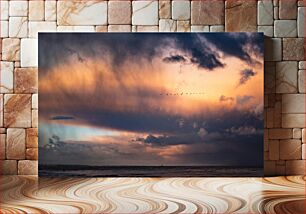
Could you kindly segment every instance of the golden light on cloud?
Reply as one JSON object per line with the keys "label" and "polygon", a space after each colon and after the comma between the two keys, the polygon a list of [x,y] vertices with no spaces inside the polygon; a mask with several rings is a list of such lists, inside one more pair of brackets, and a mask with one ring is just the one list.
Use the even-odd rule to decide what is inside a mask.
{"label": "golden light on cloud", "polygon": [[[88,59],[84,62],[80,62],[76,60],[72,60],[68,63],[60,65],[55,67],[56,72],[52,71],[48,72],[40,81],[39,89],[53,96],[57,96],[57,100],[65,100],[67,95],[78,97],[87,97],[88,103],[67,103],[67,108],[76,105],[90,105],[90,109],[94,108],[103,109],[108,108],[120,111],[158,111],[167,114],[196,115],[204,111],[214,111],[225,108],[248,108],[251,104],[260,103],[263,88],[258,87],[263,80],[263,75],[256,75],[249,81],[243,85],[239,86],[238,83],[241,68],[249,66],[238,59],[230,58],[226,62],[226,66],[212,71],[207,71],[203,69],[199,69],[192,65],[181,66],[176,64],[166,64],[161,61],[145,67],[136,65],[128,62],[119,68],[112,68],[108,63],[101,60]],[[248,95],[254,98],[248,105],[238,106],[233,102],[220,102],[220,97],[222,96],[235,98],[237,96],[241,96],[245,95],[245,91],[248,91]],[[253,68],[255,72],[262,72],[261,67]],[[96,107],[91,104],[96,102]],[[50,105],[47,101],[44,105]]]}

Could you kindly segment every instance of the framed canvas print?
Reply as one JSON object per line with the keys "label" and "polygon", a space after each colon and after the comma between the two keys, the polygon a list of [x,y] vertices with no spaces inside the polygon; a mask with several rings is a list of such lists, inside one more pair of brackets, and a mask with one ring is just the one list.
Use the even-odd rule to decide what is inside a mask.
{"label": "framed canvas print", "polygon": [[137,176],[142,177],[155,176],[263,176],[263,33],[39,33],[39,176]]}

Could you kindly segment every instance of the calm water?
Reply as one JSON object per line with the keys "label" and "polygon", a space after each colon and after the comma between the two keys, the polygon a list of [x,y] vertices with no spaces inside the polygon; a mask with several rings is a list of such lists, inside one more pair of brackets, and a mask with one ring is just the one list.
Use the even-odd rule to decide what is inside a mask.
{"label": "calm water", "polygon": [[252,177],[263,176],[263,168],[247,167],[230,167],[198,166],[92,166],[60,165],[62,166],[55,165],[49,166],[43,165],[39,165],[39,176],[58,177],[115,177],[214,177],[212,176],[235,177],[245,176]]}

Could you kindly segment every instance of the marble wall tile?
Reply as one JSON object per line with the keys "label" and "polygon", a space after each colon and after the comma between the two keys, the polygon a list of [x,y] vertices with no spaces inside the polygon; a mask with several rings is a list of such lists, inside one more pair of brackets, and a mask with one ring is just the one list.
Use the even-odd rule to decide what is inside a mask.
{"label": "marble wall tile", "polygon": [[29,16],[28,16],[30,21],[41,21],[45,19],[45,13],[44,15],[45,9],[45,2],[40,0],[37,0],[33,1],[29,1]]}
{"label": "marble wall tile", "polygon": [[297,160],[301,159],[301,140],[291,139],[289,140],[280,140],[280,146],[279,144],[280,150],[279,149],[280,154],[280,159],[283,160]]}
{"label": "marble wall tile", "polygon": [[132,4],[132,24],[135,25],[158,25],[158,1],[153,0],[149,1],[145,1],[144,0],[140,1],[133,1]]}
{"label": "marble wall tile", "polygon": [[0,93],[12,93],[13,91],[13,74],[14,66],[13,62],[7,62],[1,61],[0,66]]}
{"label": "marble wall tile", "polygon": [[267,116],[266,117],[266,127],[269,128],[273,128],[274,126],[274,108],[267,108],[266,111]]}
{"label": "marble wall tile", "polygon": [[274,23],[274,36],[277,37],[296,37],[297,35],[297,24],[296,20],[275,20]]}
{"label": "marble wall tile", "polygon": [[108,24],[122,24],[120,25],[127,24],[131,24],[131,2],[129,1],[109,1],[108,4]]}
{"label": "marble wall tile", "polygon": [[26,147],[29,148],[37,148],[38,146],[38,129],[36,128],[30,128],[26,129]]}
{"label": "marble wall tile", "polygon": [[4,97],[4,127],[25,127],[23,128],[31,127],[31,95],[29,94],[5,94]]}
{"label": "marble wall tile", "polygon": [[38,65],[38,40],[36,39],[31,39],[25,38],[27,39],[21,39],[21,67],[37,67]]}
{"label": "marble wall tile", "polygon": [[276,128],[274,129],[269,129],[268,134],[269,139],[291,139],[293,134],[292,129]]}
{"label": "marble wall tile", "polygon": [[0,176],[1,174],[4,175],[16,175],[17,173],[17,161],[15,160],[0,160],[0,166],[1,170],[0,171]]}
{"label": "marble wall tile", "polygon": [[14,38],[6,38],[2,40],[2,60],[11,61],[16,61],[20,60],[20,39]]}
{"label": "marble wall tile", "polygon": [[160,19],[159,22],[159,32],[175,32],[177,28],[177,25],[175,20],[169,19]]}
{"label": "marble wall tile", "polygon": [[306,33],[305,35],[305,12],[306,8],[304,7],[299,7],[298,10],[297,24],[298,32],[298,37],[305,37]]}
{"label": "marble wall tile", "polygon": [[191,28],[191,32],[209,32],[209,26],[207,25],[192,25]]}
{"label": "marble wall tile", "polygon": [[283,114],[282,117],[282,127],[285,128],[304,128],[305,126],[305,114]]}
{"label": "marble wall tile", "polygon": [[190,32],[190,22],[188,21],[177,21],[177,32]]}
{"label": "marble wall tile", "polygon": [[259,1],[258,2],[258,6],[257,10],[258,14],[257,17],[257,21],[258,25],[273,25],[273,4],[272,0],[261,0]]}
{"label": "marble wall tile", "polygon": [[296,139],[301,139],[302,137],[302,129],[300,128],[294,128],[293,131],[293,138]]}
{"label": "marble wall tile", "polygon": [[131,25],[108,25],[108,32],[131,32]]}
{"label": "marble wall tile", "polygon": [[225,6],[223,1],[215,0],[211,0],[209,1],[192,1],[191,4],[191,24],[194,25],[213,25],[224,24],[224,8]]}
{"label": "marble wall tile", "polygon": [[304,160],[294,160],[290,161],[286,161],[286,175],[298,175],[305,171],[305,165],[306,161]]}
{"label": "marble wall tile", "polygon": [[56,21],[57,14],[56,13],[56,9],[57,1],[53,0],[47,0],[49,1],[45,1],[45,20],[48,21]]}
{"label": "marble wall tile", "polygon": [[32,121],[32,126],[33,128],[37,128],[38,126],[38,110],[32,110],[32,118],[31,123]]}
{"label": "marble wall tile", "polygon": [[14,86],[15,88],[14,89],[15,93],[37,93],[38,89],[38,69],[36,68],[18,68],[16,69],[15,70],[15,75],[14,82],[15,82]]}
{"label": "marble wall tile", "polygon": [[6,155],[6,148],[5,150],[6,146],[6,134],[0,134],[0,159],[3,160],[7,157],[5,157]]}
{"label": "marble wall tile", "polygon": [[107,32],[108,25],[107,27],[107,25],[104,25],[100,26],[96,26],[95,28],[95,32]]}
{"label": "marble wall tile", "polygon": [[0,94],[0,127],[4,126],[3,125],[3,120],[4,110],[4,106],[3,101],[4,103],[3,98],[3,94]]}
{"label": "marble wall tile", "polygon": [[225,14],[225,27],[226,31],[235,31],[235,32],[239,31],[246,32],[246,31],[255,32],[257,31],[257,1],[255,0],[250,0],[246,1],[242,0],[228,0],[226,1]]}
{"label": "marble wall tile", "polygon": [[274,7],[273,12],[273,16],[274,20],[278,20],[279,18],[279,7]]}
{"label": "marble wall tile", "polygon": [[161,0],[163,1],[159,1],[159,18],[162,19],[170,19],[171,17],[171,1],[169,0]]}
{"label": "marble wall tile", "polygon": [[29,24],[29,37],[34,38],[38,38],[38,32],[56,32],[57,28],[55,20],[54,22],[40,21],[30,21]]}
{"label": "marble wall tile", "polygon": [[274,33],[274,27],[272,26],[258,26],[257,31],[259,32],[263,32],[265,36],[269,37],[273,37]]}
{"label": "marble wall tile", "polygon": [[107,24],[107,2],[98,0],[78,1],[73,1],[59,0],[57,3],[57,24],[60,25],[68,25],[66,26],[73,25],[103,25]]}
{"label": "marble wall tile", "polygon": [[299,69],[306,69],[306,61],[300,61],[299,64]]}
{"label": "marble wall tile", "polygon": [[281,127],[282,119],[282,112],[281,114],[282,108],[281,101],[276,101],[278,102],[275,102],[274,110],[274,114],[273,118],[274,116],[273,120],[274,118],[273,124],[274,122],[274,128],[279,128]]}
{"label": "marble wall tile", "polygon": [[190,3],[189,1],[185,1],[175,0],[173,1],[172,2],[172,19],[177,20],[189,20],[190,18]]}
{"label": "marble wall tile", "polygon": [[299,70],[298,73],[298,92],[301,93],[305,93],[305,70]]}
{"label": "marble wall tile", "polygon": [[302,131],[302,143],[306,143],[306,128],[303,128]]}
{"label": "marble wall tile", "polygon": [[38,148],[30,148],[26,149],[26,159],[29,160],[38,160]]}
{"label": "marble wall tile", "polygon": [[305,1],[303,0],[298,0],[297,5],[300,7],[305,7],[306,5]]}
{"label": "marble wall tile", "polygon": [[0,20],[8,20],[9,16],[9,2],[5,0],[1,0],[3,1],[0,1]]}
{"label": "marble wall tile", "polygon": [[26,38],[28,34],[28,18],[26,17],[10,17],[9,20],[9,37],[15,37],[22,38]]}
{"label": "marble wall tile", "polygon": [[33,94],[32,97],[32,109],[38,109],[38,94]]}
{"label": "marble wall tile", "polygon": [[269,160],[279,160],[279,146],[280,148],[279,143],[280,145],[279,140],[270,140],[269,143],[269,151],[273,151],[274,152],[269,152]]}
{"label": "marble wall tile", "polygon": [[224,32],[224,25],[212,25],[214,26],[210,26],[210,32]]}
{"label": "marble wall tile", "polygon": [[136,31],[139,32],[158,32],[159,30],[158,26],[136,26]]}
{"label": "marble wall tile", "polygon": [[304,38],[284,38],[283,41],[283,60],[302,60],[306,59],[304,57],[304,42],[305,44]]}
{"label": "marble wall tile", "polygon": [[38,161],[34,160],[20,160],[22,161],[18,161],[18,174],[21,175],[37,175],[38,173]]}
{"label": "marble wall tile", "polygon": [[57,26],[57,32],[95,32],[95,30],[94,26]]}
{"label": "marble wall tile", "polygon": [[8,29],[9,22],[7,21],[0,21],[0,36],[1,38],[5,38],[9,36],[9,29],[8,31],[9,27]]}
{"label": "marble wall tile", "polygon": [[282,97],[282,113],[306,113],[305,102],[305,94],[284,94]]}
{"label": "marble wall tile", "polygon": [[297,4],[297,0],[279,0],[279,18],[282,19],[296,19],[297,17],[297,12],[296,8]]}
{"label": "marble wall tile", "polygon": [[297,72],[298,74],[297,67],[297,62],[293,61],[289,61],[287,62],[277,62],[276,65],[276,93],[296,93],[297,91]]}
{"label": "marble wall tile", "polygon": [[25,1],[21,0],[19,1],[9,1],[9,16],[27,16],[28,14],[28,1]]}
{"label": "marble wall tile", "polygon": [[21,159],[25,159],[25,147],[26,149],[25,142],[25,129],[17,128],[8,128],[7,131],[6,151],[6,155],[7,159],[17,159],[17,160]]}

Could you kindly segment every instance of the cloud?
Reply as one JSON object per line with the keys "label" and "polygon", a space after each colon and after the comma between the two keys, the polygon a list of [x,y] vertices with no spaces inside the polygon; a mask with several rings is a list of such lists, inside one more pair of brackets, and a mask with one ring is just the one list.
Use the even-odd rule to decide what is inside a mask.
{"label": "cloud", "polygon": [[184,56],[180,55],[174,55],[167,57],[163,58],[163,61],[167,63],[182,63],[186,62],[186,60]]}
{"label": "cloud", "polygon": [[231,101],[230,102],[234,101],[234,98],[232,97],[226,97],[225,95],[221,95],[219,99],[220,103],[221,102]]}
{"label": "cloud", "polygon": [[191,34],[187,36],[183,37],[184,36],[179,36],[182,34],[178,34],[174,37],[176,42],[175,47],[189,56],[190,60],[191,63],[195,65],[199,68],[202,69],[206,69],[210,71],[214,70],[214,69],[219,67],[223,67],[226,65],[220,60],[222,60],[220,55],[217,51],[213,49],[211,44],[202,39],[204,37],[205,39],[207,35],[201,34]]}
{"label": "cloud", "polygon": [[149,135],[145,138],[137,138],[137,142],[138,141],[155,146],[161,147],[173,145],[184,145],[188,144],[199,143],[200,141],[200,139],[198,135],[194,133],[190,133],[186,134],[179,134],[168,136],[155,136],[151,134]]}
{"label": "cloud", "polygon": [[218,141],[216,136],[216,141],[208,143],[193,143],[167,146],[156,142],[158,137],[149,137],[153,140],[149,143],[139,142],[137,141],[123,145],[109,144],[93,144],[93,142],[81,141],[62,141],[58,138],[50,138],[51,143],[44,146],[40,144],[39,151],[40,154],[39,159],[39,164],[65,164],[88,165],[140,165],[145,166],[156,165],[158,166],[162,164],[169,165],[201,165],[205,164],[241,166],[248,166],[252,165],[261,166],[263,158],[262,148],[263,149],[262,135],[258,134],[251,135],[240,135],[240,140],[238,143],[235,138],[229,135],[227,136],[226,141]]}
{"label": "cloud", "polygon": [[68,116],[60,115],[59,116],[55,116],[50,118],[50,120],[73,120],[76,118],[72,116]]}
{"label": "cloud", "polygon": [[252,53],[260,57],[263,57],[263,51],[264,53],[263,44],[263,35],[260,33],[244,33],[240,34],[234,33],[225,33],[222,35],[222,39],[218,39],[218,38],[219,37],[214,34],[209,34],[205,35],[206,40],[207,40],[223,53],[228,56],[230,56],[238,58],[250,64],[254,64],[259,63],[256,59],[252,58]]}
{"label": "cloud", "polygon": [[238,127],[233,127],[229,129],[227,129],[228,132],[240,135],[249,135],[256,134],[260,133],[258,131],[255,127],[247,126],[242,126]]}
{"label": "cloud", "polygon": [[[166,50],[174,50],[180,52],[188,57],[190,62],[201,69],[205,69],[209,71],[225,66],[223,56],[237,58],[250,64],[255,63],[256,59],[252,59],[253,55],[263,56],[263,36],[259,33],[212,33],[208,34],[202,33],[179,34],[167,33],[136,34],[122,33],[95,34],[79,33],[75,34],[67,33],[63,34],[47,33],[43,33],[39,35],[39,66],[41,70],[48,70],[56,64],[72,57],[76,57],[78,61],[86,62],[86,59],[94,57],[101,60],[101,57],[108,58],[110,64],[115,67],[117,72],[121,72],[119,68],[132,59],[137,60],[139,64],[151,62],[154,58],[162,57]],[[180,56],[175,60],[183,60]],[[42,76],[45,73],[40,72]]]}
{"label": "cloud", "polygon": [[199,135],[202,140],[208,133],[206,129],[202,128],[200,128],[197,134]]}
{"label": "cloud", "polygon": [[255,72],[251,69],[245,69],[240,72],[240,76],[241,76],[239,81],[238,86],[241,85],[245,84],[249,79],[257,74],[256,72]]}
{"label": "cloud", "polygon": [[252,99],[255,97],[252,96],[245,95],[243,96],[237,96],[236,99],[236,103],[239,105],[243,105],[247,103]]}

